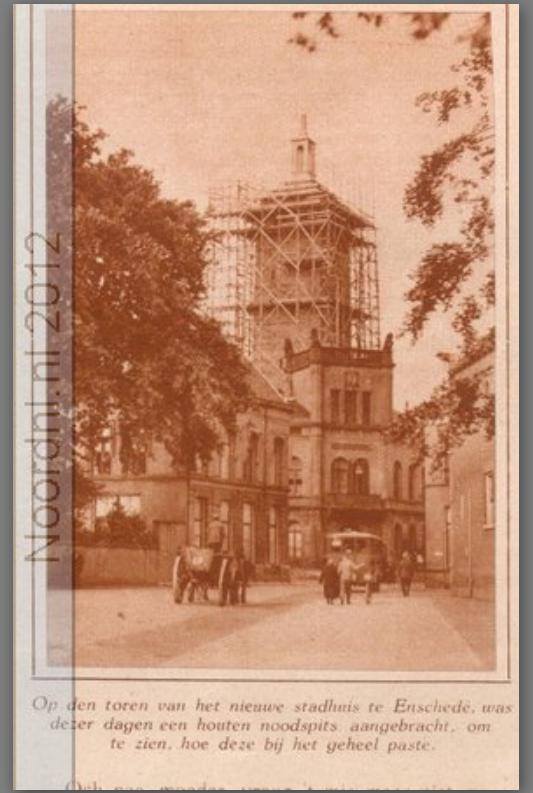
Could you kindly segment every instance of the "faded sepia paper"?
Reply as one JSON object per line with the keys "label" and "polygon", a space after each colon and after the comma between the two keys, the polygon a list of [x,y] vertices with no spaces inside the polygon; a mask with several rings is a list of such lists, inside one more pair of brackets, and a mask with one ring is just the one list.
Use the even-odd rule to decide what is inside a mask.
{"label": "faded sepia paper", "polygon": [[518,789],[518,14],[516,5],[80,5],[17,5],[15,16],[15,450],[16,790],[97,789]]}

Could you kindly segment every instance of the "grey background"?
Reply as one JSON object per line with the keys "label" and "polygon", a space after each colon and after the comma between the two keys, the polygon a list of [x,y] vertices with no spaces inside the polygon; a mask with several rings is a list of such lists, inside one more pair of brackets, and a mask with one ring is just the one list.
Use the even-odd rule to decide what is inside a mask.
{"label": "grey background", "polygon": [[[2,243],[0,274],[0,445],[2,459],[0,482],[0,608],[2,612],[0,654],[0,792],[12,790],[12,562],[12,276],[12,220],[11,216],[12,172],[12,5],[6,0],[0,0],[0,164],[1,184],[0,239]],[[521,550],[521,609],[525,617],[522,621],[521,650],[522,683],[521,694],[521,791],[533,791],[533,737],[531,726],[532,683],[530,679],[533,675],[531,626],[532,592],[531,580],[532,540],[532,501],[533,489],[531,480],[533,420],[529,417],[529,407],[532,403],[533,369],[529,345],[533,336],[532,251],[531,183],[532,93],[531,52],[533,48],[533,0],[520,3],[521,21],[521,77],[524,100],[521,109],[521,249],[523,265],[521,269],[521,333],[526,355],[521,381],[521,399],[525,417],[521,426],[522,488],[521,502],[522,514]]]}

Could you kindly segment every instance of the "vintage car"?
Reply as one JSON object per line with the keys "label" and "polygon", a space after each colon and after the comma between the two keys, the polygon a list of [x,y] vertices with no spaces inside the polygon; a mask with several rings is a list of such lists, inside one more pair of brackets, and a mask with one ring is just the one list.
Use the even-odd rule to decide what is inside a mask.
{"label": "vintage car", "polygon": [[366,577],[372,566],[375,579],[376,590],[381,583],[391,580],[391,569],[388,561],[389,557],[387,545],[383,539],[371,533],[349,529],[328,533],[326,548],[328,556],[339,560],[346,550],[351,550],[354,563],[358,569],[354,579],[354,586],[364,586]]}

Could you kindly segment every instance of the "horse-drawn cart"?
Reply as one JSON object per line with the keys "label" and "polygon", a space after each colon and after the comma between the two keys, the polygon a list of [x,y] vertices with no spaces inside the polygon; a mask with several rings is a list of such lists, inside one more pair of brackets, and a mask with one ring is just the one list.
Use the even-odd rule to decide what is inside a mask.
{"label": "horse-drawn cart", "polygon": [[212,548],[185,547],[178,555],[174,563],[172,584],[174,603],[180,604],[185,601],[193,604],[199,591],[204,601],[209,601],[209,590],[214,589],[218,591],[218,600],[220,605],[245,603],[250,570],[249,565],[243,557],[219,553]]}

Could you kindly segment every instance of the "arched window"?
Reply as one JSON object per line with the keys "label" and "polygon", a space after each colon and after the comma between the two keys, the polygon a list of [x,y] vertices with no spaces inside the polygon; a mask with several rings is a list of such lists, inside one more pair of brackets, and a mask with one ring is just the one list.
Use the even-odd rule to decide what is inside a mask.
{"label": "arched window", "polygon": [[418,465],[415,463],[410,465],[409,469],[408,488],[409,500],[414,501],[418,500],[419,494],[417,484],[418,469]]}
{"label": "arched window", "polygon": [[369,468],[368,460],[361,458],[356,460],[353,466],[353,491],[359,495],[367,495],[370,493]]}
{"label": "arched window", "polygon": [[284,468],[285,470],[285,443],[283,438],[276,437],[274,441],[274,484],[278,487],[283,487],[285,483]]}
{"label": "arched window", "polygon": [[403,493],[402,490],[402,480],[403,476],[402,465],[399,461],[394,462],[393,477],[393,496],[395,500],[402,500]]}
{"label": "arched window", "polygon": [[348,494],[349,465],[347,460],[343,458],[337,458],[332,462],[331,479],[332,492],[336,494]]}
{"label": "arched window", "polygon": [[303,479],[302,478],[302,462],[300,458],[296,456],[292,456],[291,460],[289,484],[290,492],[291,495],[297,496],[301,495]]}

